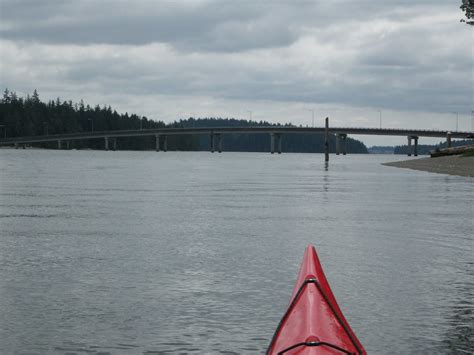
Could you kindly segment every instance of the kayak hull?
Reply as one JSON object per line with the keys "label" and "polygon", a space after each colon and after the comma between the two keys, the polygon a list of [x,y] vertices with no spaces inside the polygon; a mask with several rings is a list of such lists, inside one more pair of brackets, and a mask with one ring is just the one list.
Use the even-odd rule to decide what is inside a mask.
{"label": "kayak hull", "polygon": [[306,249],[296,284],[290,302],[288,309],[278,326],[267,352],[267,354],[287,354],[291,355],[302,354],[320,355],[325,354],[367,354],[347,322],[338,305],[326,278],[314,247],[310,245]]}

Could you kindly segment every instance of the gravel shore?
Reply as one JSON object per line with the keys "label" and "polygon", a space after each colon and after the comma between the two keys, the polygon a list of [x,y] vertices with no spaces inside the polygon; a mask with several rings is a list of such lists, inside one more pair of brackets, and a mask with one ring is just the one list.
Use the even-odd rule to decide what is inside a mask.
{"label": "gravel shore", "polygon": [[383,165],[417,170],[435,173],[454,175],[468,177],[474,177],[474,157],[470,156],[469,157],[457,156],[443,156],[445,157],[413,159],[404,161],[384,163]]}

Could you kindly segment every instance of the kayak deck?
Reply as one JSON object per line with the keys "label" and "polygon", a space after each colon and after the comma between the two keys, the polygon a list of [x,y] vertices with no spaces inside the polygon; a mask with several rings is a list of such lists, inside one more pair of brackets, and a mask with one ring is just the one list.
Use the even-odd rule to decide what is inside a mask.
{"label": "kayak deck", "polygon": [[266,354],[287,354],[292,355],[301,354],[367,354],[343,315],[329,286],[318,257],[315,248],[309,244],[306,250],[297,280],[288,309],[279,324],[268,349]]}

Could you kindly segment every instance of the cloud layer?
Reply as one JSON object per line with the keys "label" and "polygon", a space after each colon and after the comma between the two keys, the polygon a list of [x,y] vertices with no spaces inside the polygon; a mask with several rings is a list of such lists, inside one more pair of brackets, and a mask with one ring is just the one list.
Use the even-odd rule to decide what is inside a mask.
{"label": "cloud layer", "polygon": [[[420,126],[430,125],[425,113],[449,115],[453,111],[467,114],[472,108],[473,76],[472,27],[459,23],[462,14],[457,3],[438,0],[417,2],[409,1],[232,1],[133,1],[50,0],[36,1],[0,0],[0,23],[1,85],[22,92],[31,92],[35,87],[45,96],[57,95],[69,99],[91,98],[130,111],[123,102],[134,102],[140,112],[153,116],[176,116],[175,103],[178,97],[184,112],[196,110],[196,102],[206,102],[207,116],[222,109],[226,102],[229,108],[244,105],[275,113],[275,107],[344,107],[349,124],[356,124],[361,111],[373,112],[379,109],[402,116],[409,111],[411,120],[419,118]],[[305,114],[282,113],[276,119],[289,121]],[[150,106],[150,97],[160,99],[154,106]],[[399,125],[412,124],[402,120]]]}

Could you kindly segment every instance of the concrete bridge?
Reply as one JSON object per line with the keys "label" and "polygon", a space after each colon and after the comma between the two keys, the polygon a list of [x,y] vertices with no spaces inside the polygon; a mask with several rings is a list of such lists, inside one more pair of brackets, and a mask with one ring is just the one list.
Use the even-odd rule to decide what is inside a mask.
{"label": "concrete bridge", "polygon": [[23,137],[16,137],[0,139],[0,145],[12,145],[16,147],[34,143],[57,142],[58,149],[69,148],[69,143],[75,140],[98,139],[104,139],[104,146],[106,150],[111,149],[115,150],[117,146],[117,138],[124,137],[133,137],[154,136],[156,140],[156,151],[167,151],[167,137],[174,135],[210,135],[210,151],[222,152],[222,134],[250,134],[265,133],[270,135],[271,143],[271,153],[282,153],[282,134],[325,134],[325,151],[328,158],[329,150],[328,138],[329,134],[336,134],[336,154],[346,154],[346,139],[348,134],[357,135],[374,135],[403,136],[407,137],[409,149],[408,155],[418,155],[417,149],[419,137],[436,137],[446,139],[449,147],[451,144],[451,138],[465,139],[474,138],[474,132],[464,131],[456,131],[409,129],[369,128],[337,127],[330,127],[327,118],[325,127],[298,127],[278,126],[218,127],[196,128],[165,128],[149,129],[84,132]]}

